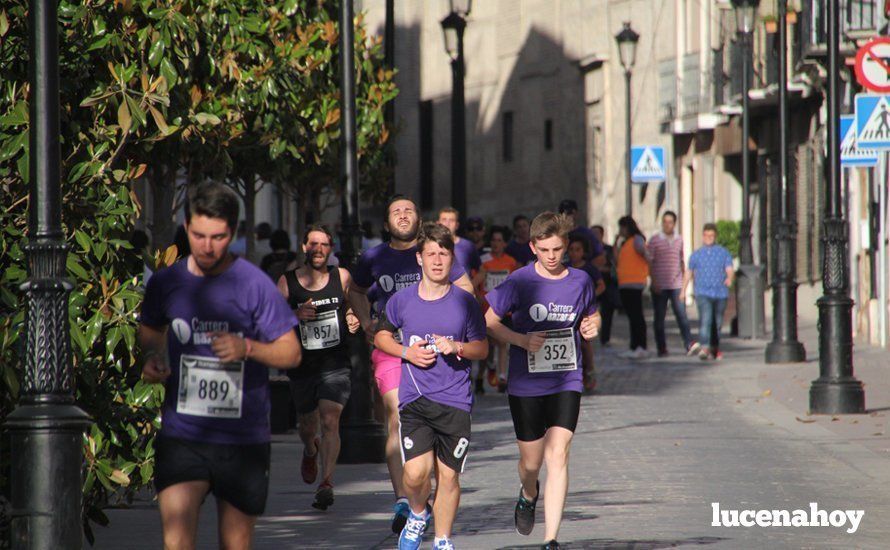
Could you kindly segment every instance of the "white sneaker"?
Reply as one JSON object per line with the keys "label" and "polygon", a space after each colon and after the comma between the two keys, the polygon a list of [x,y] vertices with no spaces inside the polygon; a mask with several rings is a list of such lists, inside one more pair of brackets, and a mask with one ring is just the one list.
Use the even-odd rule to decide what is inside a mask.
{"label": "white sneaker", "polygon": [[639,348],[635,348],[634,350],[629,350],[622,352],[618,354],[618,357],[624,359],[632,359],[636,358],[636,353]]}
{"label": "white sneaker", "polygon": [[645,349],[641,348],[637,348],[637,349],[634,353],[634,358],[637,359],[646,359],[650,358],[650,353]]}

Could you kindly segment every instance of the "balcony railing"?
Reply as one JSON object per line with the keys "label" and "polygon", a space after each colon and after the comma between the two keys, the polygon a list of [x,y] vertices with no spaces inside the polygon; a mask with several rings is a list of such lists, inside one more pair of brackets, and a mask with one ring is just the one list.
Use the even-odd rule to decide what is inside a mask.
{"label": "balcony railing", "polygon": [[[852,55],[855,51],[856,46],[852,38],[858,34],[876,34],[887,26],[887,18],[883,11],[883,0],[840,0],[841,19],[840,24],[841,42],[841,50],[844,55]],[[801,57],[819,58],[827,55],[827,14],[824,0],[802,0],[797,42],[800,49],[799,53]]]}

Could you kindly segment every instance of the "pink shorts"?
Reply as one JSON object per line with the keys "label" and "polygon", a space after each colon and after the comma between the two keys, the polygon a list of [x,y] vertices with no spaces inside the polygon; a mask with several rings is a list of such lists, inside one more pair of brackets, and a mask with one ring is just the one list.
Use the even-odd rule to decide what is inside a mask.
{"label": "pink shorts", "polygon": [[402,362],[400,358],[388,354],[378,349],[373,349],[371,356],[375,379],[381,396],[394,389],[398,389],[401,376],[401,368]]}

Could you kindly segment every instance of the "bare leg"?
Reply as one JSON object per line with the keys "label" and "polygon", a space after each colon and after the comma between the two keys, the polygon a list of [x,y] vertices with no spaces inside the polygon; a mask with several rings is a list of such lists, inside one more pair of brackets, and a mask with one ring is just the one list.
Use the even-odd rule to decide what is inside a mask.
{"label": "bare leg", "polygon": [[458,508],[460,500],[460,493],[459,472],[453,470],[437,458],[437,488],[435,501],[433,506],[435,521],[435,538],[451,538],[453,524]]}
{"label": "bare leg", "polygon": [[431,490],[431,482],[430,475],[432,472],[434,464],[434,455],[432,450],[422,455],[413,458],[405,463],[403,472],[402,485],[406,497],[408,498],[410,507],[414,513],[419,515],[424,513],[427,502],[427,498]]}
{"label": "bare leg", "polygon": [[318,410],[320,415],[322,428],[321,453],[321,481],[331,481],[340,450],[339,421],[343,408],[341,404],[323,399],[319,401],[319,406]]}
{"label": "bare leg", "polygon": [[544,460],[545,437],[534,441],[529,442],[521,441],[517,441],[520,452],[520,458],[518,466],[519,475],[522,486],[524,497],[530,500],[534,500],[537,496],[537,483],[539,476],[540,470]]}
{"label": "bare leg", "polygon": [[544,460],[547,470],[547,480],[544,491],[545,527],[545,542],[557,539],[568,489],[568,467],[569,451],[573,435],[573,432],[561,427],[551,427],[547,432],[544,439]]}
{"label": "bare leg", "polygon": [[508,347],[506,343],[494,340],[497,350],[498,355],[497,372],[500,379],[506,379],[507,375]]}
{"label": "bare leg", "polygon": [[196,536],[200,507],[204,498],[209,490],[209,483],[205,481],[189,481],[167,487],[158,494],[159,505],[162,522],[164,545],[165,550],[194,550],[196,546]]}
{"label": "bare leg", "polygon": [[252,538],[257,517],[245,514],[232,505],[225,501],[217,498],[218,512],[218,525],[220,545],[221,550],[249,550],[252,546]]}
{"label": "bare leg", "polygon": [[319,450],[316,445],[316,439],[318,435],[319,414],[317,408],[309,413],[298,415],[298,429],[300,438],[304,446],[304,451],[307,456],[314,456]]}
{"label": "bare leg", "polygon": [[386,444],[386,457],[387,465],[390,475],[392,484],[396,497],[404,496],[404,492],[402,484],[403,471],[400,445],[398,399],[398,389],[393,389],[383,395],[383,400],[386,411],[388,434]]}

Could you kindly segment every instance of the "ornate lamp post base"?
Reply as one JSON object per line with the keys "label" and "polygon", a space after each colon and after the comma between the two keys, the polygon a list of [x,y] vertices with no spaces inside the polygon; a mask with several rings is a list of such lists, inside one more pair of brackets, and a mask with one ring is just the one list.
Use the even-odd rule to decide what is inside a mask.
{"label": "ornate lamp post base", "polygon": [[61,547],[80,548],[83,537],[80,501],[82,488],[81,468],[83,433],[90,423],[90,417],[74,404],[49,403],[20,404],[6,419],[4,426],[16,455],[11,474],[11,500],[15,508],[11,525],[11,541],[13,549],[52,549]]}
{"label": "ornate lamp post base", "polygon": [[847,296],[833,295],[826,295],[818,300],[820,336],[820,377],[812,382],[810,390],[810,411],[815,414],[860,414],[865,412],[864,391],[862,383],[852,375],[852,312],[853,300]]}
{"label": "ornate lamp post base", "polygon": [[766,363],[770,364],[793,363],[806,362],[806,354],[804,344],[794,341],[771,341],[767,346],[765,355]]}

